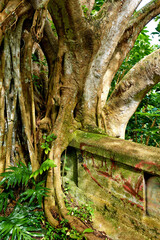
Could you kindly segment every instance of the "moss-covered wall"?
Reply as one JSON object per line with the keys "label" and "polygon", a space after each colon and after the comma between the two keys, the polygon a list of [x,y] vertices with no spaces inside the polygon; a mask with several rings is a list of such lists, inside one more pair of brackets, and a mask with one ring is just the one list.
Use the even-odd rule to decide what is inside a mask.
{"label": "moss-covered wall", "polygon": [[[71,143],[72,147],[68,152],[67,165],[71,170],[67,172],[66,179],[69,179],[71,190],[71,194],[75,196],[78,201],[87,203],[91,200],[94,204],[95,212],[94,223],[95,227],[106,232],[112,239],[131,239],[136,240],[141,239],[160,239],[160,176],[158,167],[155,169],[155,165],[160,166],[160,151],[154,148],[147,148],[138,144],[134,144],[127,141],[114,139],[104,136],[96,134],[90,135],[79,131]],[[140,155],[136,153],[144,150],[145,148],[144,156],[148,155],[148,159],[143,158],[142,152]],[[134,149],[134,153],[129,151],[125,156],[126,148],[130,149]],[[107,139],[110,144],[110,147],[107,146]],[[125,142],[127,147],[123,150]],[[115,146],[117,150],[114,154]]]}

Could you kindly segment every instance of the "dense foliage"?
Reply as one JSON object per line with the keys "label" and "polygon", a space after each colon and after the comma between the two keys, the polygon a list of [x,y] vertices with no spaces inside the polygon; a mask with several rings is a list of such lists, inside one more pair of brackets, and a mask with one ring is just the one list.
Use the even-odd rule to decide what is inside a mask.
{"label": "dense foliage", "polygon": [[[140,104],[135,113],[131,118],[128,124],[126,131],[126,139],[132,140],[136,142],[142,143],[147,145],[159,147],[160,137],[160,84],[158,83],[145,97]],[[122,64],[114,79],[113,83],[112,81],[111,93],[115,86],[133,66],[143,58],[151,53],[156,50],[160,46],[156,45],[151,45],[151,39],[146,28],[145,27],[138,37],[133,48]],[[158,29],[158,25],[156,29]]]}
{"label": "dense foliage", "polygon": [[0,210],[1,214],[0,221],[0,233],[1,239],[7,240],[8,239],[22,239],[29,240],[34,238],[32,237],[42,237],[44,236],[43,232],[41,228],[41,223],[38,219],[38,212],[41,207],[43,197],[46,196],[48,190],[43,186],[43,182],[36,183],[34,179],[31,176],[32,172],[31,165],[25,166],[25,164],[21,162],[16,166],[7,168],[6,172],[1,174],[2,180],[0,181],[0,185],[3,189],[0,195]]}
{"label": "dense foliage", "polygon": [[[37,183],[33,177],[41,174],[48,169],[51,165],[49,160],[46,160],[41,168],[37,172],[32,174],[31,164],[27,166],[22,162],[13,167],[9,167],[6,172],[1,174],[2,180],[0,181],[0,185],[3,189],[0,195],[0,235],[2,240],[9,240],[7,239],[16,240],[24,240],[41,239],[48,240],[57,239],[61,240],[76,239],[80,240],[85,239],[84,234],[88,232],[93,232],[93,230],[89,228],[85,229],[82,234],[78,233],[75,229],[71,229],[69,225],[67,220],[61,220],[59,228],[52,227],[47,221],[44,215],[42,207],[43,199],[48,193],[49,189],[45,188],[43,181]],[[90,221],[93,213],[93,209],[88,205],[77,206],[73,205],[73,201],[70,201],[67,196],[69,188],[68,185],[65,189],[66,196],[65,200],[68,211],[69,209],[69,214],[76,216],[83,221]],[[53,134],[52,136],[45,137],[50,143],[50,140],[54,138]]]}

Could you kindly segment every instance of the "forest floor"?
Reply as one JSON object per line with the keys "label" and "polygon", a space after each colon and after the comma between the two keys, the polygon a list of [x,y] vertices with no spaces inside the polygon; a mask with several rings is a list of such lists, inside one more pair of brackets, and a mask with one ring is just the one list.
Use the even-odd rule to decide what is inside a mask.
{"label": "forest floor", "polygon": [[[91,214],[89,217],[89,213],[87,209],[85,213],[85,206],[84,208],[80,206],[74,201],[70,194],[67,194],[66,197],[67,204],[69,207],[71,216],[72,215],[74,215],[74,211],[75,211],[75,215],[77,215],[82,222],[83,222],[87,229],[92,229],[95,236],[102,240],[113,240],[107,236],[105,232],[99,231],[93,228],[92,220],[91,219]],[[56,239],[67,240],[75,239],[82,240],[87,238],[80,236],[76,238],[70,237],[69,233],[71,232],[72,234],[73,230],[71,230],[69,224],[67,224],[67,222],[64,224],[62,219],[60,219],[62,224],[61,224],[56,228],[52,228],[52,232],[51,229],[51,225],[49,228],[49,224],[47,227],[45,216],[43,216],[43,220],[41,222],[41,227],[44,232],[47,232],[50,227],[50,229],[51,235],[43,238],[39,237],[35,237],[32,239],[44,239],[48,240],[53,239],[58,240]],[[8,217],[13,211],[17,203],[16,201],[12,200],[8,205],[4,215],[4,211],[2,210],[1,214],[0,212],[0,217]],[[43,209],[38,208],[33,211],[43,212]],[[53,211],[52,213],[54,217],[56,213]],[[73,209],[73,212],[70,210]],[[12,237],[8,238],[11,239]],[[88,215],[88,220],[87,218]],[[66,235],[65,233],[66,230]],[[75,210],[76,208],[76,212]],[[78,215],[79,213],[79,217]]]}

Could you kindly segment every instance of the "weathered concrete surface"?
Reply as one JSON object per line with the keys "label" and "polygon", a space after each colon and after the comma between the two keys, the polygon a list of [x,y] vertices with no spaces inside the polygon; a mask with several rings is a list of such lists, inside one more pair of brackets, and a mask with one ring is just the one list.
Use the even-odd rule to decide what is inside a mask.
{"label": "weathered concrete surface", "polygon": [[73,147],[68,153],[68,160],[67,165],[70,169],[66,176],[69,180],[71,188],[71,193],[75,196],[78,201],[87,203],[91,200],[94,204],[95,210],[94,226],[99,229],[106,232],[111,239],[135,240],[160,239],[160,195],[160,149],[149,147],[123,140],[111,138],[104,135],[88,133],[77,131],[73,140],[70,145]]}
{"label": "weathered concrete surface", "polygon": [[160,148],[150,147],[141,144],[135,143],[129,141],[116,138],[108,137],[106,135],[89,133],[88,132],[76,131],[73,139],[70,145],[76,148],[87,151],[94,154],[115,160],[116,161],[129,165],[136,168],[137,169],[148,171],[151,173],[160,175]]}

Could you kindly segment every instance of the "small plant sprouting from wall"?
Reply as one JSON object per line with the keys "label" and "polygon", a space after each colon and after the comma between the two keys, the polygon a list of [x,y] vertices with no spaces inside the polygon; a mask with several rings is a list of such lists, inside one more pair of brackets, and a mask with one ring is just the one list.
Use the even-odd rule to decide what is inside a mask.
{"label": "small plant sprouting from wall", "polygon": [[77,204],[71,196],[69,192],[70,187],[69,186],[67,182],[66,185],[64,188],[65,198],[65,202],[68,212],[68,214],[73,215],[77,217],[83,221],[84,222],[92,223],[92,218],[94,214],[94,210],[92,206],[92,204],[94,203],[90,202],[87,204]]}

